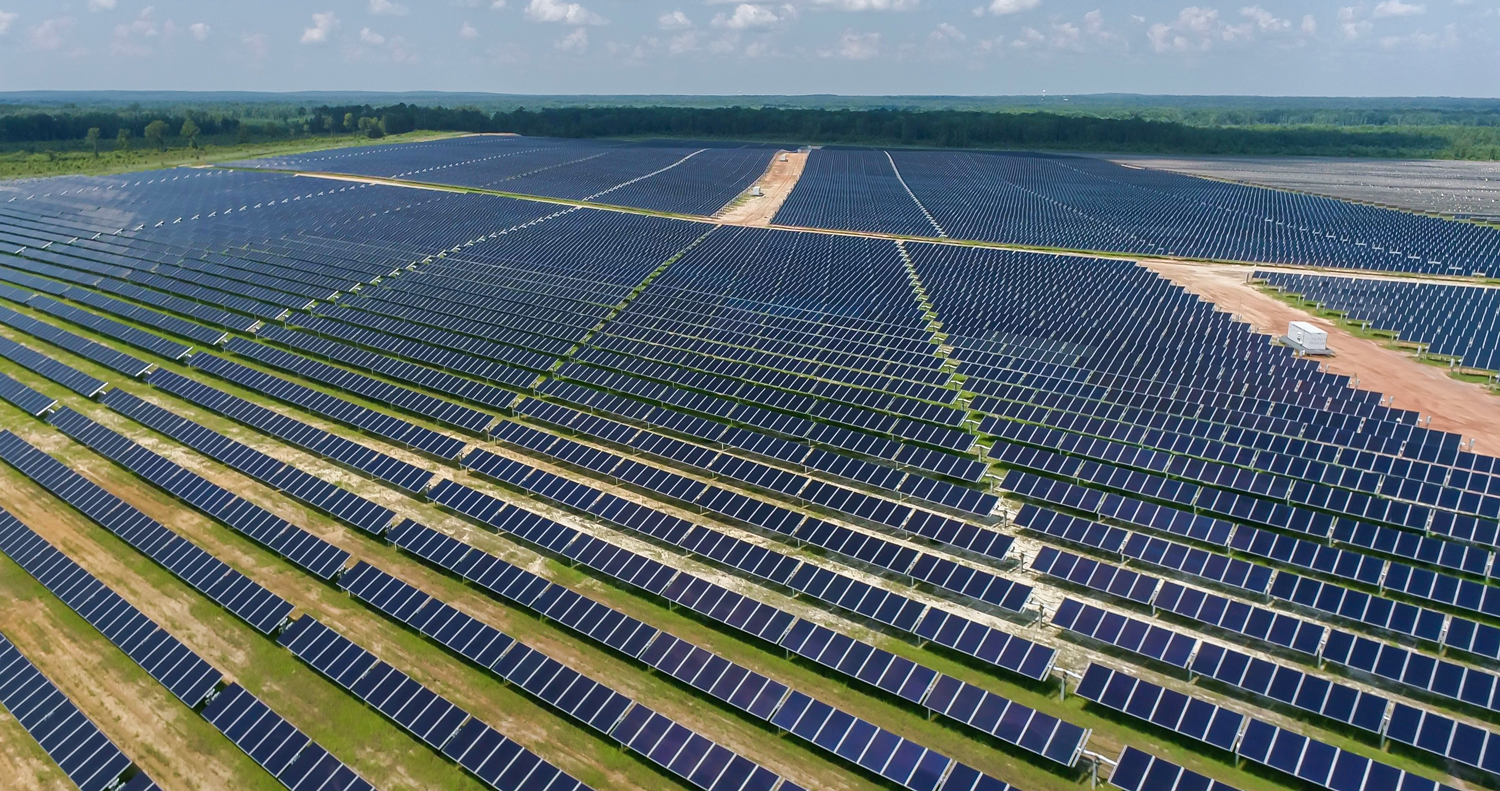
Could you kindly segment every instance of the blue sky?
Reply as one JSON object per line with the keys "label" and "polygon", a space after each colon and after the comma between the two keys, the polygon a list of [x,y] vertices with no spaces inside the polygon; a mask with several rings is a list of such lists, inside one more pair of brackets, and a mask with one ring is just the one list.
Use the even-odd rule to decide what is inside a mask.
{"label": "blue sky", "polygon": [[249,90],[440,90],[518,93],[1014,94],[1115,92],[1201,94],[1500,96],[1500,0],[1340,0],[1335,2],[1132,0],[801,0],[755,3],[714,0],[341,0],[230,2],[226,0],[0,0],[0,90],[116,89]]}

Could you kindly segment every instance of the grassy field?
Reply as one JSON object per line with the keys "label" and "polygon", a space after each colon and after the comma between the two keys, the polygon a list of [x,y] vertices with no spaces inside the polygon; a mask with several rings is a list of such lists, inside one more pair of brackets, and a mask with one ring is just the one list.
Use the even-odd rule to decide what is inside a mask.
{"label": "grassy field", "polygon": [[0,179],[8,179],[80,174],[85,175],[102,175],[190,165],[202,165],[250,158],[292,154],[338,148],[379,145],[454,137],[461,133],[417,131],[373,140],[361,135],[311,136],[287,140],[240,143],[230,141],[206,143],[197,148],[171,146],[164,150],[151,149],[138,139],[129,150],[115,150],[114,141],[105,141],[97,157],[90,151],[76,148],[48,149],[12,144],[0,147]]}

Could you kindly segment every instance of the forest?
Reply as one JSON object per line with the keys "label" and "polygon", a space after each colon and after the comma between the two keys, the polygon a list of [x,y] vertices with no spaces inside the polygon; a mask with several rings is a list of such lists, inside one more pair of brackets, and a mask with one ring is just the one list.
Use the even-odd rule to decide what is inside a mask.
{"label": "forest", "polygon": [[770,142],[792,145],[853,145],[1181,154],[1500,159],[1500,103],[1485,100],[1285,99],[1246,97],[1069,97],[951,98],[935,97],[749,97],[742,105],[711,97],[593,97],[574,97],[571,105],[556,97],[535,97],[531,108],[521,103],[526,97],[463,96],[465,104],[348,102],[372,97],[355,94],[288,97],[164,96],[155,101],[55,101],[40,97],[0,97],[0,154],[26,155],[117,150],[134,146],[161,149],[230,147],[344,136],[374,138],[420,132],[510,132],[537,136],[651,138]]}

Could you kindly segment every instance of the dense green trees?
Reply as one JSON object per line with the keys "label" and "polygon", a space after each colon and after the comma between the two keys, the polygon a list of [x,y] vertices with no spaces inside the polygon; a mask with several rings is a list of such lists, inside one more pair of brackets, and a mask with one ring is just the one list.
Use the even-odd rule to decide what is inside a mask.
{"label": "dense green trees", "polygon": [[1455,107],[1440,111],[1383,107],[1377,111],[1348,105],[1352,100],[1329,99],[1326,110],[1303,106],[1282,111],[1263,99],[1269,105],[1218,109],[1202,106],[1166,107],[1142,101],[1133,113],[1101,106],[1058,112],[1047,110],[930,109],[935,103],[919,107],[838,109],[788,106],[584,105],[486,110],[409,104],[285,107],[283,114],[236,117],[231,110],[184,109],[157,113],[137,108],[113,111],[73,108],[47,112],[0,110],[0,144],[92,143],[88,129],[115,136],[121,147],[135,134],[162,148],[173,130],[182,130],[172,145],[195,145],[198,141],[272,139],[340,131],[374,138],[418,130],[515,133],[567,137],[642,137],[753,140],[792,144],[893,145],[931,147],[1112,151],[1195,154],[1260,154],[1437,157],[1500,159],[1500,115],[1486,107]]}

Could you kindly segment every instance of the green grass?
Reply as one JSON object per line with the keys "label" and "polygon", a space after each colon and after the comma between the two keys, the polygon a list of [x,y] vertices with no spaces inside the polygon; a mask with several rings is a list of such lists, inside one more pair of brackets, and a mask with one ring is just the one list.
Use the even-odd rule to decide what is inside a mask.
{"label": "green grass", "polygon": [[135,140],[130,150],[114,150],[114,141],[105,141],[98,156],[86,150],[38,150],[10,145],[0,149],[0,179],[72,175],[102,175],[192,165],[205,165],[251,158],[293,154],[331,149],[418,141],[456,136],[461,133],[418,131],[376,139],[358,135],[310,136],[287,140],[238,143],[227,141],[217,144],[211,142],[195,149],[180,145],[161,150],[146,147],[145,141]]}

